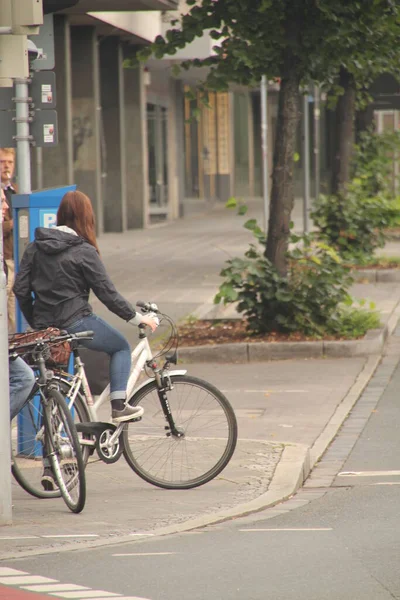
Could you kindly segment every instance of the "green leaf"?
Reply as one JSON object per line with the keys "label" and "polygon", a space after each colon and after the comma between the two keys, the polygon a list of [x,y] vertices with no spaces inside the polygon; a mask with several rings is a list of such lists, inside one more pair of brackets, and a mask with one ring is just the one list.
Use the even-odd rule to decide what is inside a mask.
{"label": "green leaf", "polygon": [[225,205],[226,208],[236,208],[237,206],[237,199],[234,197],[230,197],[227,201]]}

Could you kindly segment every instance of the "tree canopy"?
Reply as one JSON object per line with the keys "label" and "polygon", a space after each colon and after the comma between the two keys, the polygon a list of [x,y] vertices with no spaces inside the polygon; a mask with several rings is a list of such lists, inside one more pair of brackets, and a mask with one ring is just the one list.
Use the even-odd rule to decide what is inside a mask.
{"label": "tree canopy", "polygon": [[142,52],[142,58],[153,54],[157,58],[174,54],[207,31],[215,41],[214,54],[208,58],[184,61],[180,67],[185,68],[209,66],[205,85],[213,90],[226,89],[230,82],[251,86],[258,85],[262,74],[271,80],[278,78],[281,80],[270,206],[270,215],[265,256],[275,265],[281,275],[286,274],[286,255],[293,202],[293,163],[295,136],[299,117],[300,86],[314,82],[325,86],[340,95],[343,91],[343,86],[338,85],[338,73],[347,73],[350,83],[359,89],[367,87],[376,74],[399,63],[398,41],[400,30],[399,12],[400,0],[187,0],[189,11],[171,24],[171,28],[164,37],[158,36],[153,45]]}

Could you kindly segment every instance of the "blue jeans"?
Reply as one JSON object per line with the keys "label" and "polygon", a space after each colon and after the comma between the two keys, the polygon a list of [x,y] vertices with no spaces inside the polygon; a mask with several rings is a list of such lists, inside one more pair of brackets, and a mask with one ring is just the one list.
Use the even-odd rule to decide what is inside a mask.
{"label": "blue jeans", "polygon": [[65,328],[70,333],[75,333],[83,331],[90,330],[94,332],[93,340],[82,340],[81,345],[91,350],[106,353],[110,356],[110,400],[125,399],[126,395],[127,384],[131,368],[131,349],[129,343],[123,335],[98,316],[93,314],[82,318]]}
{"label": "blue jeans", "polygon": [[9,361],[9,382],[10,404],[10,416],[11,420],[15,417],[24,406],[35,383],[35,377],[31,368],[24,362],[22,358],[19,357],[14,360]]}

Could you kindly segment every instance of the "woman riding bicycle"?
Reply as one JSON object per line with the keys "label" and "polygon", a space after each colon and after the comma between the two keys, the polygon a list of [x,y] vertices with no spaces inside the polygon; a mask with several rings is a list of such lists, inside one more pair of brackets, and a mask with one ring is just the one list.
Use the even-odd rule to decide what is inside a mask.
{"label": "woman riding bicycle", "polygon": [[101,318],[94,314],[88,300],[91,289],[98,299],[111,311],[124,320],[136,325],[144,323],[154,331],[158,324],[157,319],[137,313],[129,302],[118,293],[107,273],[99,254],[95,232],[95,219],[90,199],[81,191],[69,191],[62,198],[57,214],[57,228],[36,228],[35,241],[28,245],[22,259],[13,289],[26,320],[33,329],[41,329],[53,326],[74,333],[89,330],[94,332],[94,340],[84,340],[81,344],[91,350],[107,353],[110,357],[110,396],[112,407],[112,419],[116,422],[130,421],[143,415],[143,408],[126,405],[126,388],[131,366],[131,349],[125,337]]}

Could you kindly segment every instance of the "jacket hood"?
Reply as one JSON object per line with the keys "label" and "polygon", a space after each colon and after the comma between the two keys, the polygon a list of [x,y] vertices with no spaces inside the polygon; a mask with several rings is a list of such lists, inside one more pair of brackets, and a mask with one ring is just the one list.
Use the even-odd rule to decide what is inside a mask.
{"label": "jacket hood", "polygon": [[74,233],[68,233],[58,228],[37,228],[35,231],[35,240],[37,248],[47,254],[58,254],[72,247],[83,243],[84,240],[73,232]]}

